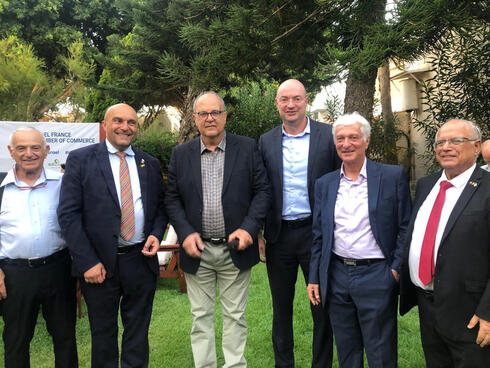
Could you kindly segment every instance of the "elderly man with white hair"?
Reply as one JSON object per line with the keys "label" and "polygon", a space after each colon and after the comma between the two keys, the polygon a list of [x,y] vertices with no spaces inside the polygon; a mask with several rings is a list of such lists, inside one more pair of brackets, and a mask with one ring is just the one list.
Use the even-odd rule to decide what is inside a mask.
{"label": "elderly man with white hair", "polygon": [[341,168],[318,179],[315,186],[315,203],[313,215],[313,243],[311,253],[308,294],[312,304],[322,304],[328,308],[336,343],[340,367],[363,367],[363,353],[365,349],[369,367],[397,367],[397,304],[398,282],[403,253],[406,232],[411,210],[411,204],[407,177],[402,167],[373,162],[365,157],[370,140],[370,123],[358,113],[342,115],[333,125],[334,140],[338,154],[342,161]]}
{"label": "elderly man with white hair", "polygon": [[16,162],[0,184],[0,298],[2,302],[4,326],[3,330],[4,350],[4,367],[9,368],[30,368],[29,346],[34,333],[40,308],[53,341],[55,361],[52,366],[58,368],[73,368],[78,366],[75,330],[76,314],[75,279],[70,276],[71,262],[66,243],[61,236],[61,232],[56,213],[58,205],[62,173],[45,170],[43,164],[50,148],[46,143],[41,132],[31,127],[21,127],[12,133],[8,147],[11,157]]}

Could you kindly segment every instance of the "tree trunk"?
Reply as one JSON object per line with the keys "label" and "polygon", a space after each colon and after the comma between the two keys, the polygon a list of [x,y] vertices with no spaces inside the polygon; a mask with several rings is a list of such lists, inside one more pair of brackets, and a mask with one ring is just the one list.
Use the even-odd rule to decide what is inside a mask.
{"label": "tree trunk", "polygon": [[344,102],[344,113],[351,113],[356,111],[369,121],[372,121],[373,115],[373,108],[375,87],[375,83],[377,72],[377,67],[371,67],[367,73],[363,75],[357,75],[350,70],[346,83],[346,92]]}
{"label": "tree trunk", "polygon": [[378,75],[380,95],[380,99],[384,123],[385,155],[383,162],[393,164],[398,164],[396,144],[397,137],[396,136],[396,124],[392,109],[391,101],[390,78],[389,62],[387,62],[378,68]]}
{"label": "tree trunk", "polygon": [[193,103],[198,94],[191,88],[189,88],[183,99],[183,102],[181,110],[181,117],[179,134],[178,141],[179,144],[189,141],[198,136],[199,132],[192,117],[193,109]]}

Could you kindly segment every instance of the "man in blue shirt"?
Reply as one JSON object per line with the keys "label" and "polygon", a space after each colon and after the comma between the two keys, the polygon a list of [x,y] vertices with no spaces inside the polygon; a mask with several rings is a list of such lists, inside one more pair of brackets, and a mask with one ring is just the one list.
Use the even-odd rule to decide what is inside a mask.
{"label": "man in blue shirt", "polygon": [[[259,145],[272,188],[272,207],[267,216],[264,232],[264,236],[267,242],[266,253],[268,274],[273,304],[273,319],[272,336],[276,367],[294,367],[294,345],[292,321],[295,286],[299,265],[302,270],[306,282],[308,278],[312,230],[313,189],[316,178],[336,169],[341,165],[335,150],[330,126],[310,119],[306,114],[308,99],[303,84],[297,80],[292,79],[284,82],[278,88],[275,103],[283,123],[260,137]],[[322,307],[311,305],[314,324],[312,367],[332,367],[332,333],[328,317]],[[259,244],[263,261],[264,240],[260,237]]]}
{"label": "man in blue shirt", "polygon": [[56,212],[61,184],[61,173],[44,170],[43,163],[49,151],[42,134],[34,128],[24,127],[16,130],[11,136],[8,149],[16,165],[7,175],[0,185],[1,201],[0,228],[0,298],[2,302],[4,325],[3,335],[5,352],[4,357],[6,368],[18,367],[29,368],[29,346],[34,332],[39,310],[41,305],[48,332],[52,335],[55,355],[55,367],[78,367],[75,333],[76,312],[75,281],[70,275],[71,261],[59,227]]}

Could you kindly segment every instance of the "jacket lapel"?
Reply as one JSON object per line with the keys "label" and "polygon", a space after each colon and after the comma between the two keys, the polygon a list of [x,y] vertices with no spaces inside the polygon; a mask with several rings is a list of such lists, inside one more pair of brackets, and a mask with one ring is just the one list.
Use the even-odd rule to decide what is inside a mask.
{"label": "jacket lapel", "polygon": [[140,185],[140,187],[144,210],[146,211],[147,207],[148,195],[148,171],[147,164],[142,156],[142,152],[140,150],[133,148],[135,155],[135,161],[137,168]]}
{"label": "jacket lapel", "polygon": [[333,246],[334,227],[335,211],[335,205],[336,203],[338,190],[340,182],[340,169],[334,172],[338,175],[330,181],[328,185],[328,189],[326,205],[327,220],[326,225],[326,234],[331,234],[329,241],[330,247],[331,249]]}
{"label": "jacket lapel", "polygon": [[380,186],[382,178],[382,173],[376,164],[370,160],[366,158],[367,187],[368,185],[368,208],[370,224],[373,234],[378,241],[379,235],[377,232],[376,213],[378,201]]}
{"label": "jacket lapel", "polygon": [[96,152],[97,161],[101,170],[107,186],[111,195],[113,199],[119,208],[119,202],[116,189],[113,175],[110,163],[108,150],[104,139],[99,145]]}
{"label": "jacket lapel", "polygon": [[[318,126],[310,119],[310,126],[309,149],[308,157],[307,176],[307,182],[308,192],[311,193],[312,191],[312,187],[314,184],[314,180],[312,180],[313,176],[313,169],[315,166],[315,162],[318,155],[316,154],[319,150],[319,146],[321,139],[321,132]],[[312,202],[310,199],[310,203]]]}
{"label": "jacket lapel", "polygon": [[225,159],[224,168],[222,192],[223,196],[230,181],[233,170],[235,166],[235,162],[238,155],[236,144],[233,134],[227,133],[226,136]]}
{"label": "jacket lapel", "polygon": [[482,176],[482,172],[477,166],[471,176],[469,180],[454,207],[451,213],[443,233],[440,244],[442,244],[455,224],[455,223],[459,216],[470,200],[471,198],[478,188],[480,184]]}
{"label": "jacket lapel", "polygon": [[200,146],[201,138],[199,137],[190,142],[190,148],[188,156],[188,161],[192,176],[195,189],[199,196],[199,198],[202,202],[202,186],[201,163],[201,157]]}

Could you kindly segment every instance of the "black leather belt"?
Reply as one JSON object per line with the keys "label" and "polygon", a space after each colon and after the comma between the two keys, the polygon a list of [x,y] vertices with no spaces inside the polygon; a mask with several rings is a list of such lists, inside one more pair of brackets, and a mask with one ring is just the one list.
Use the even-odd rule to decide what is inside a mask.
{"label": "black leather belt", "polygon": [[421,287],[416,287],[417,293],[427,299],[433,302],[434,294],[432,290],[428,290],[420,288]]}
{"label": "black leather belt", "polygon": [[0,264],[22,266],[32,268],[43,266],[54,262],[63,258],[68,258],[69,256],[68,249],[66,248],[61,250],[46,257],[35,258],[27,259],[11,259],[7,258],[0,260]]}
{"label": "black leather belt", "polygon": [[338,255],[334,253],[332,253],[334,258],[342,262],[346,266],[356,266],[369,265],[378,262],[386,260],[382,258],[370,259],[355,259],[345,258]]}
{"label": "black leather belt", "polygon": [[293,220],[282,220],[282,223],[289,228],[298,228],[312,223],[312,216],[302,218]]}
{"label": "black leather belt", "polygon": [[135,244],[124,246],[119,246],[117,249],[117,253],[118,255],[125,254],[137,249],[141,250],[143,247],[145,243],[143,242]]}
{"label": "black leather belt", "polygon": [[223,237],[212,237],[210,238],[202,238],[203,241],[212,243],[213,244],[217,245],[227,243],[227,238]]}

